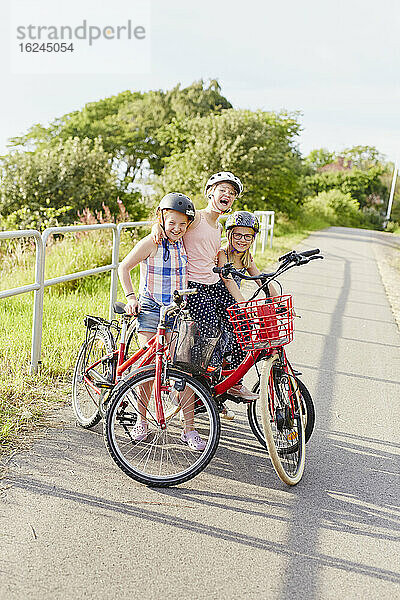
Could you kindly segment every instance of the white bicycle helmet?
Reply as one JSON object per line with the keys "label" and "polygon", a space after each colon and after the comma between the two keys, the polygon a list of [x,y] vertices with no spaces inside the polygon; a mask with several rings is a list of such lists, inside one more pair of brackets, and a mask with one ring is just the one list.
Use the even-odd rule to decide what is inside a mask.
{"label": "white bicycle helmet", "polygon": [[237,191],[238,197],[243,191],[243,186],[240,179],[230,172],[222,171],[212,175],[208,180],[205,186],[204,194],[207,198],[207,193],[209,188],[213,185],[217,183],[227,182],[233,185]]}

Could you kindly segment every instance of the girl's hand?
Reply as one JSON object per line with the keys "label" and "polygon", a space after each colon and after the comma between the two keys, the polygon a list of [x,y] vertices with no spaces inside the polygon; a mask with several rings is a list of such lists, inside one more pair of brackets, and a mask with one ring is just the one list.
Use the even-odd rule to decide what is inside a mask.
{"label": "girl's hand", "polygon": [[138,313],[140,309],[138,301],[136,297],[137,296],[130,296],[127,300],[126,306],[126,310],[127,314],[134,315],[135,317]]}
{"label": "girl's hand", "polygon": [[155,223],[152,227],[151,231],[152,241],[158,245],[161,244],[163,239],[166,239],[166,236],[159,223]]}

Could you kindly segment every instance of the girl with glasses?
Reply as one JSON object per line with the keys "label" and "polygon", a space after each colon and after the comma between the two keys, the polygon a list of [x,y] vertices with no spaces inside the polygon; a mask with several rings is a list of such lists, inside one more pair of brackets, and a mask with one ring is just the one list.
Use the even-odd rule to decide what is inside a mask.
{"label": "girl with glasses", "polygon": [[[225,224],[228,241],[227,246],[219,251],[217,257],[217,266],[221,267],[228,262],[233,264],[236,270],[243,273],[247,273],[252,276],[256,276],[260,273],[250,252],[250,248],[259,230],[259,222],[255,214],[245,211],[238,211],[228,216]],[[234,369],[243,359],[244,353],[236,342],[232,326],[227,318],[229,313],[225,312],[225,317],[222,323],[222,338],[221,349],[226,359]],[[240,290],[241,279],[237,276],[230,276],[226,278],[221,277],[219,286],[226,288],[229,293],[226,297],[225,309],[235,302],[242,302],[246,300]],[[246,397],[243,391],[244,386],[240,383],[229,390],[230,395],[242,397]],[[269,289],[272,296],[277,295],[277,291],[271,283]],[[234,418],[234,411],[228,411],[230,418]],[[261,281],[257,281],[260,286]]]}

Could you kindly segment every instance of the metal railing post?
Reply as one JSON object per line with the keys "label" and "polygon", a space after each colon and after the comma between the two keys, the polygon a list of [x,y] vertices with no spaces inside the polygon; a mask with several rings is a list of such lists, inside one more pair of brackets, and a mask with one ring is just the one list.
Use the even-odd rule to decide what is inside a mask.
{"label": "metal railing post", "polygon": [[117,230],[113,230],[113,240],[112,261],[112,265],[110,289],[109,320],[112,320],[114,316],[113,306],[117,299],[118,281],[119,252],[120,244],[121,232],[121,228],[119,224],[116,229]]}
{"label": "metal railing post", "polygon": [[32,324],[32,336],[31,355],[30,374],[37,374],[40,362],[42,334],[43,318],[44,287],[45,265],[45,251],[42,237],[37,242],[37,249],[40,248],[36,254],[35,277],[35,283],[40,286],[34,293],[33,321]]}
{"label": "metal railing post", "polygon": [[262,216],[262,253],[266,252],[265,251],[265,247],[267,239],[268,234],[267,223],[267,216],[268,215],[264,214]]}
{"label": "metal railing post", "polygon": [[273,239],[274,221],[275,216],[275,212],[272,212],[271,216],[271,220],[270,237],[270,248],[272,248]]}

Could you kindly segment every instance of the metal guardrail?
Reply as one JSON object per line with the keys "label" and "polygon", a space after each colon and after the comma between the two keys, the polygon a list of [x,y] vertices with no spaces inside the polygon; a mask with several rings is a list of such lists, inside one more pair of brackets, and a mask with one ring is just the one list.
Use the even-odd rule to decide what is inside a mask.
{"label": "metal guardrail", "polygon": [[[34,291],[31,356],[30,374],[37,373],[40,362],[42,335],[44,292],[46,287],[92,275],[110,271],[112,272],[110,291],[110,299],[109,312],[110,320],[113,316],[113,305],[116,299],[118,286],[118,278],[117,274],[121,231],[125,228],[150,225],[151,221],[143,221],[139,222],[122,223],[118,226],[114,224],[103,224],[47,228],[42,235],[36,230],[23,230],[0,232],[0,240],[5,240],[34,237],[36,246],[35,269],[35,283],[6,290],[0,292],[0,299],[10,297],[29,292]],[[111,230],[113,234],[112,263],[104,266],[64,275],[51,279],[45,280],[45,267],[46,247],[48,239],[55,234],[71,233],[95,230]]]}
{"label": "metal guardrail", "polygon": [[264,252],[268,240],[268,236],[270,237],[270,241],[269,245],[272,249],[273,235],[275,211],[254,211],[254,213],[260,220],[260,236],[257,237],[260,239],[255,238],[253,246],[253,253],[257,252],[256,251],[257,244],[261,238],[262,252]]}
{"label": "metal guardrail", "polygon": [[[21,230],[0,232],[0,240],[7,240],[28,237],[34,238],[36,247],[35,268],[35,283],[6,290],[0,292],[0,299],[14,296],[29,292],[34,291],[34,299],[32,333],[31,360],[30,373],[33,374],[37,372],[40,362],[42,335],[44,292],[46,287],[92,275],[111,271],[109,314],[110,319],[114,317],[113,305],[117,298],[118,280],[119,253],[121,234],[123,229],[152,225],[150,221],[140,221],[136,222],[128,222],[117,224],[104,224],[61,227],[54,227],[44,230],[42,236],[38,230]],[[46,247],[48,239],[55,234],[71,233],[95,230],[111,230],[113,234],[112,258],[110,264],[45,280],[45,263]],[[254,214],[260,217],[261,225],[262,250],[264,252],[268,237],[270,234],[270,247],[272,247],[272,241],[274,221],[274,211],[258,211]],[[256,240],[253,246],[254,253],[256,248]]]}

